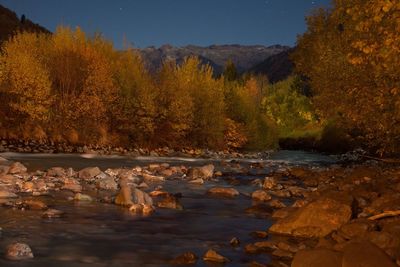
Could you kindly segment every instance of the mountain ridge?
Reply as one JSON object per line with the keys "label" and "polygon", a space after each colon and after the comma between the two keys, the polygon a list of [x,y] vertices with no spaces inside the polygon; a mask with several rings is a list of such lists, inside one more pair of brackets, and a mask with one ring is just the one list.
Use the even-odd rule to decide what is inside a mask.
{"label": "mountain ridge", "polygon": [[200,57],[201,61],[210,64],[214,69],[214,73],[218,75],[221,74],[227,61],[231,60],[235,65],[239,73],[244,73],[267,58],[285,51],[291,49],[289,46],[277,45],[266,46],[262,45],[250,45],[228,44],[219,45],[201,46],[196,45],[176,46],[166,44],[159,47],[150,46],[145,48],[136,49],[142,56],[150,71],[155,71],[161,66],[164,61],[169,60],[174,60],[181,63],[185,57],[194,55]]}
{"label": "mountain ridge", "polygon": [[[258,74],[266,74],[271,82],[275,82],[285,78],[290,74],[292,67],[289,62],[288,53],[292,49],[291,47],[277,44],[268,46],[264,45],[217,44],[206,46],[202,46],[190,44],[183,46],[173,46],[169,44],[165,44],[159,47],[151,46],[143,48],[135,48],[136,51],[140,53],[146,66],[150,72],[156,72],[162,65],[164,61],[172,60],[180,64],[187,56],[197,56],[202,64],[209,64],[213,69],[214,75],[218,76],[222,74],[226,63],[230,60],[234,63],[239,74],[248,72]],[[24,16],[19,18],[16,13],[0,4],[0,44],[5,41],[18,31],[41,32],[51,34],[51,32],[44,27],[31,21]]]}

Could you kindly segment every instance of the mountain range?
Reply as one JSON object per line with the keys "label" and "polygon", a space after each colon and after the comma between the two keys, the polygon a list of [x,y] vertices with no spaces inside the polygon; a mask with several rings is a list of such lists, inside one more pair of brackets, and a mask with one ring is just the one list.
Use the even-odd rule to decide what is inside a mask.
{"label": "mountain range", "polygon": [[[247,46],[234,44],[232,45],[213,45],[205,47],[190,45],[179,47],[168,45],[164,45],[158,48],[152,47],[137,49],[142,56],[149,71],[154,72],[167,60],[174,60],[179,64],[188,56],[198,56],[202,63],[211,65],[216,76],[220,75],[223,71],[225,65],[230,59],[235,65],[238,73],[243,73],[248,72],[267,75],[271,82],[276,82],[284,79],[292,73],[293,65],[289,59],[289,54],[292,48],[287,46],[277,45],[268,46],[258,45]],[[50,31],[40,25],[33,22],[23,16],[20,19],[15,13],[0,4],[0,43],[6,40],[16,32],[20,31],[41,32],[50,33]]]}

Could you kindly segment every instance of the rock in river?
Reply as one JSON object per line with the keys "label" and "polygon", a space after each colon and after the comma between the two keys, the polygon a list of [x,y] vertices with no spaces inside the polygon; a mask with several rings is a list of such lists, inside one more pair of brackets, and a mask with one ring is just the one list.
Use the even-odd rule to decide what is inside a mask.
{"label": "rock in river", "polygon": [[228,187],[212,187],[208,192],[208,194],[225,197],[235,197],[239,195],[239,193],[236,189]]}
{"label": "rock in river", "polygon": [[31,249],[28,244],[22,243],[14,243],[7,246],[5,255],[6,259],[11,260],[23,260],[30,259],[34,257]]}
{"label": "rock in river", "polygon": [[314,201],[308,204],[286,217],[277,221],[269,230],[271,233],[291,235],[298,237],[323,237],[329,234],[333,231],[339,228],[350,220],[352,213],[351,207],[345,204],[329,198],[325,198]]}
{"label": "rock in river", "polygon": [[264,202],[271,200],[272,197],[264,190],[257,190],[253,192],[251,196],[253,200],[257,201]]}
{"label": "rock in river", "polygon": [[84,179],[91,179],[100,174],[101,174],[101,170],[97,167],[88,167],[79,171],[78,176],[79,174],[79,178]]}
{"label": "rock in river", "polygon": [[11,164],[9,169],[8,172],[10,174],[19,174],[24,173],[28,170],[27,169],[24,165],[19,162],[15,162]]}
{"label": "rock in river", "polygon": [[194,253],[190,252],[187,252],[180,255],[171,261],[171,264],[178,265],[190,265],[195,264],[198,258]]}
{"label": "rock in river", "polygon": [[207,251],[203,257],[203,260],[206,261],[221,263],[224,263],[229,262],[229,259],[219,254],[215,251],[211,249]]}
{"label": "rock in river", "polygon": [[118,185],[115,181],[113,177],[109,176],[99,179],[96,183],[96,187],[99,189],[104,190],[113,190],[113,191],[117,190],[118,186]]}
{"label": "rock in river", "polygon": [[189,170],[187,175],[189,178],[189,179],[193,180],[201,178],[205,180],[208,180],[212,178],[214,174],[214,169],[215,169],[214,165],[210,164],[200,167],[194,167],[190,169]]}
{"label": "rock in river", "polygon": [[132,191],[130,187],[127,183],[127,179],[121,179],[120,182],[121,189],[114,202],[118,205],[126,206],[130,206],[133,204],[153,205],[153,202],[150,196],[146,193],[136,188]]}
{"label": "rock in river", "polygon": [[183,210],[183,207],[179,201],[179,199],[172,194],[168,193],[166,195],[162,196],[162,198],[157,204],[158,207],[163,208],[175,209],[179,210]]}

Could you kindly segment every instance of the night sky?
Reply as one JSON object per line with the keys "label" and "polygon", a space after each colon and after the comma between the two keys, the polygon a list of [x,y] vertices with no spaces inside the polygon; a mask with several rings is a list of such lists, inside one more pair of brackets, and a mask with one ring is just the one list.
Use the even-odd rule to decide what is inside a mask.
{"label": "night sky", "polygon": [[0,0],[0,4],[15,11],[19,16],[25,14],[27,18],[46,27],[53,32],[58,24],[62,24],[74,27],[80,25],[87,33],[102,32],[106,38],[113,40],[117,47],[122,47],[124,37],[136,47],[157,46],[168,44],[179,46],[191,44],[205,46],[216,44],[234,44],[251,45],[256,44],[269,45],[278,44],[294,46],[296,40],[296,36],[304,32],[306,28],[304,18],[313,9],[319,7],[329,7],[330,0],[187,0],[27,0]]}

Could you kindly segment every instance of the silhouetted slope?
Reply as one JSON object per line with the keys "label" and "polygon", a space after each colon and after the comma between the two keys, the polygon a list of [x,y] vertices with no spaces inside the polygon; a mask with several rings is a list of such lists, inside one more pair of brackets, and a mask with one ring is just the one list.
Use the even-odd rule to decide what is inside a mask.
{"label": "silhouetted slope", "polygon": [[0,6],[0,43],[6,40],[16,32],[19,31],[40,32],[51,33],[47,29],[43,27],[38,24],[34,23],[28,19],[21,21],[16,14],[16,13],[1,5]]}
{"label": "silhouetted slope", "polygon": [[289,49],[280,53],[273,55],[250,69],[249,72],[257,74],[264,74],[268,76],[269,81],[273,83],[286,79],[293,71],[294,66],[292,62],[289,57],[289,55],[294,49]]}

